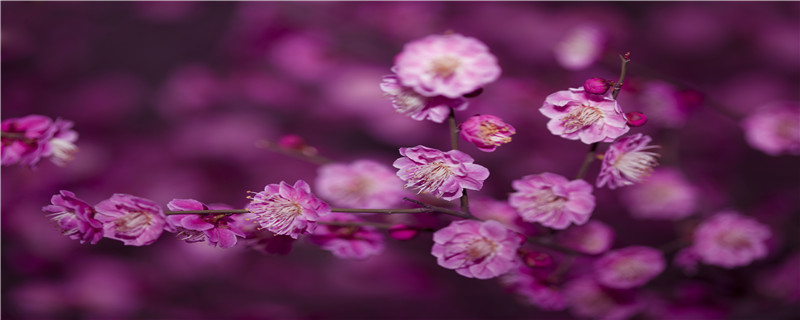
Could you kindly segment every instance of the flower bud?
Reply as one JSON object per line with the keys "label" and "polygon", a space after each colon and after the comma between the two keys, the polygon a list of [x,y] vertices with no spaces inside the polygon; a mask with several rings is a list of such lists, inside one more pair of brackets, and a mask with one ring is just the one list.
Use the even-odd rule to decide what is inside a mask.
{"label": "flower bud", "polygon": [[607,80],[600,78],[590,78],[585,81],[584,86],[584,90],[588,93],[601,95],[606,93],[610,88],[610,84]]}
{"label": "flower bud", "polygon": [[418,231],[412,228],[402,224],[398,224],[391,227],[388,232],[391,237],[398,240],[409,240],[415,238],[418,233]]}
{"label": "flower bud", "polygon": [[639,112],[629,112],[625,114],[627,121],[628,125],[632,127],[638,127],[642,126],[647,122],[647,118],[643,113]]}
{"label": "flower bud", "polygon": [[549,254],[541,252],[532,251],[525,253],[522,257],[523,262],[528,266],[534,268],[542,267],[546,267],[552,264],[553,260]]}

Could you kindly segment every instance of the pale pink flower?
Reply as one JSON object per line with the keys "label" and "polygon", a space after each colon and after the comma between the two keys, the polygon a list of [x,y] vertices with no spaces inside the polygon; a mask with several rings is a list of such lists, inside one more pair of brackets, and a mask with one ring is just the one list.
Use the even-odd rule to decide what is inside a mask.
{"label": "pale pink flower", "polygon": [[632,246],[608,252],[599,259],[595,261],[594,266],[597,281],[607,287],[619,289],[627,289],[641,286],[648,282],[663,272],[666,267],[665,259],[661,251],[650,247],[642,246]]}
{"label": "pale pink flower", "polygon": [[459,126],[461,138],[475,145],[480,150],[486,152],[491,152],[496,150],[499,145],[511,142],[511,136],[517,132],[514,127],[504,122],[498,117],[491,115],[476,115],[469,118]]}
{"label": "pale pink flower", "polygon": [[[167,216],[167,222],[176,230],[177,236],[189,243],[205,241],[212,246],[218,246],[221,248],[229,248],[234,246],[237,242],[237,237],[245,237],[244,231],[240,229],[239,224],[236,220],[240,218],[240,215],[185,214],[187,215],[171,215]],[[226,205],[213,205],[209,206],[193,199],[174,199],[167,204],[167,208],[171,211],[204,210],[215,210],[234,209]]]}
{"label": "pale pink flower", "polygon": [[601,222],[596,220],[592,220],[585,224],[569,228],[557,234],[558,243],[566,247],[588,254],[599,254],[605,252],[610,249],[613,244],[615,234],[612,228]]}
{"label": "pale pink flower", "polygon": [[467,100],[461,97],[454,98],[450,98],[442,96],[434,96],[430,97],[419,94],[411,88],[401,84],[397,76],[393,74],[382,77],[380,87],[383,92],[385,97],[391,99],[394,110],[399,113],[418,121],[427,119],[437,123],[443,123],[448,117],[452,109],[458,111],[467,109],[468,104]]}
{"label": "pale pink flower", "polygon": [[122,241],[125,245],[142,246],[154,243],[161,235],[165,229],[170,227],[166,222],[166,217],[161,207],[151,200],[141,198],[126,194],[115,194],[110,198],[101,202],[95,206],[96,213],[94,218],[103,223],[104,237]]}
{"label": "pale pink flower", "polygon": [[592,193],[592,186],[585,181],[580,179],[569,181],[564,177],[553,173],[544,173],[536,175],[529,175],[512,182],[512,186],[516,191],[509,196],[509,204],[517,209],[523,220],[530,222],[537,222],[547,227],[558,229],[565,229],[571,224],[582,225],[588,221],[595,206],[595,199]]}
{"label": "pale pink flower", "polygon": [[600,58],[603,52],[607,36],[599,27],[592,25],[581,25],[571,30],[564,39],[555,46],[554,51],[557,62],[563,67],[569,70],[579,70],[584,69],[590,66]]}
{"label": "pale pink flower", "polygon": [[[384,237],[376,228],[368,226],[320,224],[312,233],[309,237],[310,241],[333,253],[337,257],[345,259],[364,259],[378,254],[382,252],[384,248]],[[364,221],[350,214],[334,212],[318,220],[327,222],[356,223]]]}
{"label": "pale pink flower", "polygon": [[536,277],[529,272],[530,268],[526,266],[514,269],[510,272],[502,276],[500,280],[506,289],[517,295],[521,296],[526,302],[543,310],[554,311],[558,311],[566,309],[566,301],[560,289],[541,280]]}
{"label": "pale pink flower", "polygon": [[649,151],[660,146],[647,145],[653,140],[648,136],[639,133],[634,135],[625,137],[618,140],[611,144],[604,155],[600,172],[598,176],[596,184],[598,188],[602,187],[607,184],[610,189],[614,189],[618,187],[631,185],[641,182],[652,174],[654,167],[658,165],[657,159],[659,154]]}
{"label": "pale pink flower", "polygon": [[744,216],[732,211],[723,211],[712,216],[701,223],[694,232],[692,250],[703,263],[730,268],[745,266],[758,259],[764,258],[768,253],[766,242],[771,236],[771,231],[768,227],[749,217]]}
{"label": "pale pink flower", "polygon": [[602,287],[592,276],[585,276],[567,282],[563,288],[563,292],[572,313],[577,316],[594,319],[605,320],[622,320],[631,318],[642,309],[643,305],[636,298],[632,292],[618,290]]}
{"label": "pale pink flower", "polygon": [[102,223],[94,218],[95,212],[93,208],[82,200],[77,198],[73,192],[62,190],[57,194],[52,196],[50,205],[43,207],[43,211],[55,222],[63,234],[74,240],[78,240],[82,243],[96,244],[103,236],[103,232]]}
{"label": "pale pink flower", "polygon": [[517,251],[524,241],[523,236],[506,228],[498,222],[491,220],[483,222],[471,220],[453,221],[450,225],[435,232],[433,236],[434,245],[431,252],[437,259],[437,263],[444,268],[452,269],[461,275],[470,278],[487,279],[499,276],[519,265]]}
{"label": "pale pink flower", "polygon": [[488,47],[477,39],[457,34],[446,34],[444,35],[432,35],[406,44],[402,52],[395,57],[395,70],[402,84],[411,88],[418,93],[425,96],[444,96],[450,98],[457,98],[472,92],[497,79],[501,73],[496,57],[490,53]]}
{"label": "pale pink flower", "polygon": [[315,185],[316,193],[322,198],[330,201],[330,203],[337,206],[359,208],[387,208],[397,205],[402,199],[404,194],[402,182],[390,167],[372,160],[359,160],[349,164],[334,163],[323,165],[319,167]]}
{"label": "pale pink flower", "polygon": [[662,167],[653,172],[651,176],[644,182],[628,188],[624,188],[620,194],[622,203],[627,207],[632,217],[640,219],[671,220],[678,220],[690,215],[695,211],[698,200],[698,189],[687,180],[680,171],[672,168]]}
{"label": "pale pink flower", "polygon": [[611,142],[626,133],[630,129],[624,114],[616,101],[608,95],[601,96],[587,93],[583,88],[570,88],[572,89],[555,92],[546,97],[545,101],[539,111],[551,120],[547,124],[548,130],[553,134],[572,140],[580,140],[587,145],[597,142]]}
{"label": "pale pink flower", "polygon": [[800,155],[800,106],[788,103],[784,104],[774,103],[758,109],[747,116],[742,123],[747,141],[750,146],[767,154],[775,156],[783,154]]}
{"label": "pale pink flower", "polygon": [[3,120],[0,124],[3,133],[0,151],[2,160],[1,161],[3,166],[19,164],[34,167],[44,155],[47,146],[45,142],[51,129],[52,121],[49,117],[38,115],[29,115],[21,118],[15,118]]}
{"label": "pale pink flower", "polygon": [[415,147],[399,149],[400,153],[403,157],[396,160],[392,165],[399,170],[397,174],[405,183],[406,188],[416,189],[420,193],[429,193],[437,197],[447,200],[451,200],[461,197],[463,193],[463,189],[480,190],[489,175],[488,169],[482,166],[473,163],[474,159],[465,153],[455,150],[445,152],[419,145]]}
{"label": "pale pink flower", "polygon": [[298,180],[293,186],[282,181],[278,184],[268,184],[264,190],[253,195],[247,209],[255,215],[254,219],[260,227],[281,235],[288,235],[297,240],[300,234],[311,233],[317,226],[316,222],[320,217],[330,213],[330,207],[311,193],[310,187],[304,180]]}
{"label": "pale pink flower", "polygon": [[50,127],[48,131],[46,140],[42,155],[44,157],[49,157],[52,162],[59,166],[63,166],[73,159],[74,155],[78,150],[74,143],[78,140],[78,133],[72,130],[73,122],[59,118],[57,118]]}

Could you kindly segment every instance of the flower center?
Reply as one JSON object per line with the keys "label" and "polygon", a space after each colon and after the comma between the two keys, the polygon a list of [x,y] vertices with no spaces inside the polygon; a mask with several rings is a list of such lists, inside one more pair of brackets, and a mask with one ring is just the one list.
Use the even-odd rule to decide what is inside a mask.
{"label": "flower center", "polygon": [[393,105],[396,111],[402,114],[409,114],[417,112],[421,110],[425,107],[426,102],[424,97],[416,93],[412,90],[404,89],[394,97],[393,101]]}
{"label": "flower center", "polygon": [[437,189],[453,174],[450,168],[446,165],[440,162],[434,162],[429,164],[417,167],[412,178],[409,180],[409,184],[419,189],[419,193],[428,193]]}
{"label": "flower center", "polygon": [[740,232],[730,231],[731,230],[722,232],[717,236],[717,241],[722,245],[734,249],[741,249],[749,247],[751,243],[747,236]]}
{"label": "flower center", "polygon": [[135,212],[130,212],[118,218],[114,221],[117,232],[123,233],[138,234],[151,223],[152,219],[149,213],[139,211],[133,211]]}
{"label": "flower center", "polygon": [[623,259],[615,263],[613,267],[617,273],[620,278],[626,280],[635,280],[640,277],[647,272],[647,268],[641,261],[634,259]]}
{"label": "flower center", "polygon": [[260,226],[278,234],[288,234],[290,233],[296,217],[302,214],[302,207],[297,203],[288,199],[282,198],[277,195],[273,195],[272,199],[267,199],[267,201],[262,204],[262,212],[257,213]]}
{"label": "flower center", "polygon": [[640,182],[645,178],[651,175],[654,169],[658,164],[657,160],[658,154],[650,152],[643,152],[636,151],[624,153],[614,162],[614,167],[618,169],[624,176],[635,182]]}
{"label": "flower center", "polygon": [[598,108],[587,105],[583,105],[574,109],[566,116],[562,120],[565,131],[564,133],[567,134],[575,132],[593,124],[603,118],[603,114]]}
{"label": "flower center", "polygon": [[466,249],[464,253],[468,259],[474,261],[483,259],[488,256],[494,252],[497,246],[494,242],[484,238],[482,238],[474,241],[469,244]]}
{"label": "flower center", "polygon": [[443,78],[447,78],[453,75],[461,63],[458,59],[452,56],[442,56],[434,59],[431,63],[431,71],[435,74]]}
{"label": "flower center", "polygon": [[529,193],[528,198],[532,200],[525,203],[530,203],[527,209],[534,209],[539,212],[550,212],[562,209],[568,199],[566,198],[555,194],[551,188],[545,187],[546,188],[539,189]]}
{"label": "flower center", "polygon": [[184,240],[188,242],[196,242],[203,241],[206,237],[203,231],[184,229],[186,228],[178,227],[179,232],[175,235],[181,239],[179,240]]}
{"label": "flower center", "polygon": [[485,121],[480,123],[479,135],[482,140],[490,144],[498,146],[511,141],[511,138],[507,135],[509,135],[509,130],[505,127],[500,127],[495,124],[488,121]]}
{"label": "flower center", "polygon": [[59,165],[63,165],[67,162],[73,160],[75,152],[77,154],[78,149],[73,143],[63,139],[58,138],[54,138],[49,141],[53,154],[53,161]]}

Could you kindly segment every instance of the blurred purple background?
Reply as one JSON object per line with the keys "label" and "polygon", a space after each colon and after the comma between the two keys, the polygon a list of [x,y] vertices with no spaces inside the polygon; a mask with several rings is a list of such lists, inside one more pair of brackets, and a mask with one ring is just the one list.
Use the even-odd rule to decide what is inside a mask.
{"label": "blurred purple background", "polygon": [[[513,319],[571,319],[570,312],[544,312],[513,299],[496,280],[470,280],[438,266],[430,253],[430,233],[407,242],[388,239],[385,253],[364,261],[343,261],[305,241],[298,241],[288,256],[266,255],[240,247],[226,250],[179,241],[168,234],[150,247],[128,247],[107,238],[92,247],[62,236],[40,210],[59,189],[70,190],[93,205],[117,193],[129,193],[165,204],[175,197],[244,207],[246,193],[280,181],[315,180],[317,166],[254,146],[257,139],[276,140],[286,134],[298,134],[328,158],[345,162],[368,157],[389,165],[399,156],[397,148],[419,145],[449,149],[447,125],[416,121],[394,113],[390,102],[382,97],[377,85],[407,41],[450,30],[482,40],[497,57],[504,73],[458,117],[462,120],[475,113],[495,114],[518,128],[513,142],[487,154],[462,141],[462,149],[492,171],[483,189],[471,195],[504,200],[511,190],[511,181],[529,174],[552,172],[574,177],[588,146],[550,135],[538,110],[548,93],[579,86],[589,77],[617,78],[620,52],[632,51],[627,80],[619,101],[625,111],[644,111],[651,120],[646,126],[630,130],[651,135],[660,148],[662,167],[678,169],[697,189],[696,218],[730,207],[769,225],[775,234],[769,256],[749,266],[733,270],[710,268],[691,278],[672,267],[642,292],[668,305],[694,306],[711,314],[736,318],[788,319],[799,314],[800,272],[788,260],[800,252],[800,160],[792,155],[770,156],[748,145],[740,121],[751,112],[769,104],[800,104],[800,5],[796,2],[517,3],[237,2],[2,2],[2,119],[38,114],[74,120],[80,151],[65,168],[43,161],[36,170],[18,166],[2,168],[2,317],[10,319]],[[662,245],[682,235],[680,223],[633,219],[619,197],[626,191],[603,189],[594,190],[599,202],[593,217],[612,226],[617,233],[615,246]],[[591,26],[602,34],[603,55],[587,69],[569,70],[560,65],[553,50],[578,27]],[[643,313],[640,319],[670,319],[663,314]],[[586,177],[593,184],[600,163],[595,163]],[[773,280],[781,267],[789,281]]]}

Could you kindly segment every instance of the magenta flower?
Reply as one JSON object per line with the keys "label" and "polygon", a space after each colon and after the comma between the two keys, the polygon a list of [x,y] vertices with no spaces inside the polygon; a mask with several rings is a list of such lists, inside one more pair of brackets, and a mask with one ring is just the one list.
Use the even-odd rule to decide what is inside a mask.
{"label": "magenta flower", "polygon": [[461,138],[477,146],[481,151],[488,152],[492,152],[499,146],[511,141],[511,135],[515,135],[516,131],[514,127],[504,122],[498,117],[491,115],[476,115],[469,118],[459,126]]}
{"label": "magenta flower", "polygon": [[593,25],[582,25],[575,28],[560,42],[555,46],[554,51],[557,62],[563,67],[569,70],[579,70],[584,69],[590,66],[602,56],[607,36],[601,29]]}
{"label": "magenta flower", "polygon": [[551,173],[543,173],[538,175],[529,175],[512,182],[512,186],[516,191],[509,196],[509,204],[519,212],[523,220],[530,222],[537,222],[547,227],[558,229],[566,229],[571,223],[581,225],[587,222],[595,206],[595,199],[592,193],[592,186],[582,179],[568,181],[565,177]]}
{"label": "magenta flower", "polygon": [[405,45],[402,52],[395,57],[395,70],[402,84],[425,96],[443,96],[455,99],[472,92],[497,79],[501,73],[496,57],[490,53],[488,47],[477,39],[457,34],[448,34],[444,35],[431,35],[419,40],[413,41]]}
{"label": "magenta flower", "polygon": [[558,243],[566,247],[589,254],[599,254],[605,252],[610,249],[613,244],[615,234],[612,228],[601,222],[596,220],[592,220],[585,224],[569,228],[557,234]]}
{"label": "magenta flower", "polygon": [[526,302],[543,310],[554,311],[558,311],[566,309],[566,301],[560,289],[554,286],[548,284],[544,281],[537,278],[529,272],[530,268],[524,266],[514,269],[501,277],[500,280],[504,287],[513,293],[522,297]]}
{"label": "magenta flower", "polygon": [[611,87],[611,82],[607,80],[600,78],[590,78],[585,81],[583,87],[585,92],[601,95],[605,94]]}
{"label": "magenta flower", "polygon": [[78,150],[74,143],[78,140],[78,133],[72,130],[73,122],[57,118],[50,127],[47,134],[47,139],[44,146],[42,156],[45,157],[50,157],[50,160],[57,165],[62,166],[73,159],[74,155]]}
{"label": "magenta flower", "polygon": [[430,193],[435,196],[447,200],[451,200],[461,197],[463,193],[463,189],[480,190],[489,175],[488,169],[482,166],[473,163],[474,159],[465,153],[455,150],[445,152],[419,145],[415,147],[399,149],[400,153],[403,157],[396,160],[392,165],[398,169],[397,176],[406,182],[405,187],[415,189],[420,193]]}
{"label": "magenta flower", "polygon": [[633,187],[622,189],[621,200],[628,209],[632,217],[640,219],[669,220],[679,220],[692,214],[697,206],[698,190],[683,176],[681,172],[672,168],[662,167],[653,172],[647,180]]}
{"label": "magenta flower", "polygon": [[648,282],[663,272],[666,267],[665,259],[661,251],[650,247],[640,246],[633,246],[611,251],[604,255],[594,263],[594,267],[597,281],[602,284],[610,288],[621,289],[627,289],[641,286]]}
{"label": "magenta flower", "polygon": [[427,119],[437,123],[442,123],[447,119],[452,109],[458,111],[466,109],[468,105],[467,100],[461,97],[453,98],[449,98],[442,96],[435,96],[429,97],[421,95],[409,87],[402,85],[396,75],[392,74],[383,77],[380,87],[386,97],[391,99],[393,108],[396,112],[410,117],[415,120],[420,121]]}
{"label": "magenta flower", "polygon": [[247,208],[251,212],[256,215],[255,220],[261,227],[277,234],[290,236],[296,240],[300,234],[312,232],[316,227],[316,222],[320,217],[330,213],[330,207],[311,193],[310,187],[304,180],[299,180],[292,186],[283,181],[279,184],[268,184],[263,191],[254,194]]}
{"label": "magenta flower", "polygon": [[763,258],[768,254],[766,242],[771,236],[771,232],[768,227],[751,218],[729,211],[725,211],[716,214],[702,222],[695,231],[691,248],[692,252],[704,263],[730,268],[748,265],[755,260]]}
{"label": "magenta flower", "polygon": [[600,172],[598,176],[596,185],[599,188],[607,184],[610,189],[614,189],[618,187],[632,185],[640,182],[652,174],[654,167],[658,165],[657,159],[659,154],[648,151],[655,148],[659,148],[659,146],[648,145],[652,139],[648,136],[638,133],[638,134],[621,138],[610,145],[604,156]]}
{"label": "magenta flower", "polygon": [[[310,241],[333,253],[337,257],[345,259],[364,259],[378,254],[382,252],[384,248],[384,237],[376,228],[368,226],[360,226],[325,224],[318,226],[309,237]],[[318,220],[323,221],[337,223],[357,223],[363,221],[351,214],[335,212]]]}
{"label": "magenta flower", "polygon": [[567,90],[559,91],[548,96],[539,111],[551,120],[546,125],[552,134],[571,140],[580,140],[587,145],[597,142],[611,142],[629,131],[626,119],[617,102],[608,95],[602,96],[586,93],[582,87]]}
{"label": "magenta flower", "polygon": [[91,244],[96,244],[103,236],[103,232],[102,223],[94,218],[95,212],[93,208],[82,200],[77,198],[73,192],[62,190],[57,194],[52,196],[51,201],[52,204],[42,208],[57,225],[63,234],[74,240],[79,240],[82,244],[87,242]]}
{"label": "magenta flower", "polygon": [[742,123],[747,141],[752,147],[770,155],[776,156],[781,154],[800,155],[800,106],[789,104],[784,105],[778,104],[773,104],[760,108],[747,116]]}
{"label": "magenta flower", "polygon": [[[178,232],[177,236],[189,243],[197,242],[206,240],[210,246],[218,246],[221,248],[229,248],[234,246],[237,242],[237,237],[245,237],[244,231],[239,228],[239,224],[235,220],[241,215],[208,215],[187,214],[183,215],[168,215],[167,222]],[[214,210],[233,209],[227,205],[208,206],[194,199],[174,199],[167,204],[167,208],[171,211],[204,210]]]}
{"label": "magenta flower", "polygon": [[2,131],[2,146],[0,149],[2,153],[1,157],[2,165],[12,165],[19,164],[34,167],[44,155],[46,146],[45,142],[53,121],[46,116],[38,115],[31,115],[20,118],[15,118],[3,120],[0,124]]}
{"label": "magenta flower", "polygon": [[115,194],[110,198],[101,202],[95,206],[96,213],[95,218],[102,223],[105,237],[122,241],[125,245],[142,246],[154,243],[161,235],[165,229],[171,228],[166,222],[166,217],[161,207],[152,201],[126,194]]}
{"label": "magenta flower", "polygon": [[486,279],[500,276],[518,265],[517,251],[524,241],[523,236],[506,228],[498,222],[492,220],[481,222],[470,220],[461,220],[453,222],[448,226],[435,232],[433,236],[434,245],[431,252],[437,259],[438,264],[444,268],[453,269],[461,275],[470,278]]}
{"label": "magenta flower", "polygon": [[336,163],[323,165],[319,167],[315,185],[317,193],[323,199],[330,200],[330,203],[337,206],[359,208],[388,208],[396,205],[402,200],[404,193],[402,188],[403,184],[389,166],[370,160],[359,160],[349,164]]}

